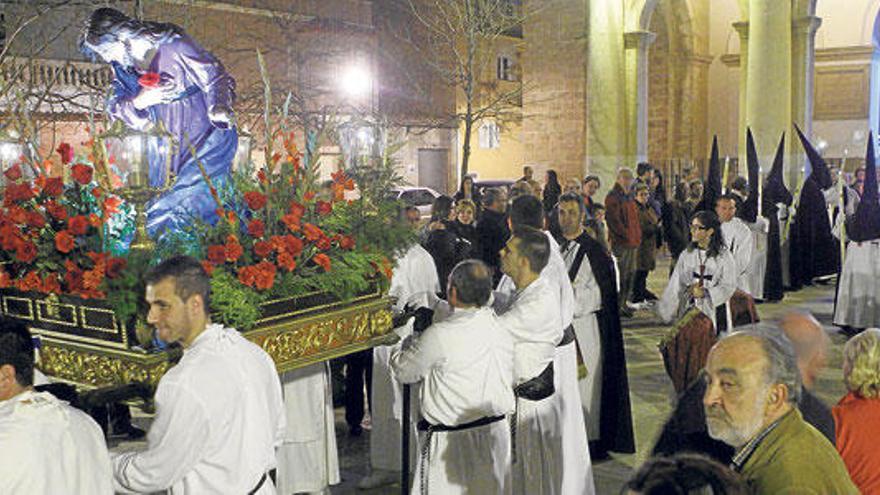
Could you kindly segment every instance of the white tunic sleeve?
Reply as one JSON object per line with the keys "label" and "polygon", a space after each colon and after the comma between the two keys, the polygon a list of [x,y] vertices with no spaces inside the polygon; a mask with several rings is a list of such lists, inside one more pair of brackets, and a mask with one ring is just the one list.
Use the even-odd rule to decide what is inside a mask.
{"label": "white tunic sleeve", "polygon": [[[657,312],[661,319],[666,323],[670,323],[676,317],[680,302],[682,297],[686,297],[685,291],[687,290],[688,284],[690,267],[688,262],[690,258],[688,250],[680,255],[678,259],[672,275],[657,305]],[[683,275],[688,275],[687,280]]]}
{"label": "white tunic sleeve", "polygon": [[206,447],[205,443],[209,436],[209,414],[194,392],[178,384],[161,381],[157,390],[155,399],[157,414],[147,437],[148,447],[145,451],[125,453],[113,456],[114,486],[117,491],[147,493],[165,490],[184,477],[200,459]]}
{"label": "white tunic sleeve", "polygon": [[[733,257],[727,252],[723,251],[713,259],[717,267],[716,275],[706,285],[709,300],[713,309],[718,306],[727,302],[737,289],[737,267]],[[714,316],[714,311],[711,310],[710,317]]]}
{"label": "white tunic sleeve", "polygon": [[391,367],[395,377],[402,383],[415,383],[420,381],[436,366],[441,366],[443,357],[442,350],[442,343],[436,335],[436,327],[427,329],[420,335],[413,335],[408,338],[401,347],[393,352],[391,358]]}

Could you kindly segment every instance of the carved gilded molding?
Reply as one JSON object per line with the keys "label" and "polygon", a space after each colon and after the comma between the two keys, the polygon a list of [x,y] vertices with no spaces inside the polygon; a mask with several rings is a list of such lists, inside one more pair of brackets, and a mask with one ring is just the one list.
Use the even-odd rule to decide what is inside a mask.
{"label": "carved gilded molding", "polygon": [[[375,297],[367,301],[356,302],[335,310],[323,312],[244,332],[244,336],[261,347],[273,358],[280,373],[394,341],[396,337],[392,330],[391,298]],[[33,333],[42,339],[40,367],[46,373],[59,379],[89,388],[123,384],[139,381],[155,387],[162,376],[173,364],[174,357],[171,352],[147,353],[138,350],[116,349],[107,346],[69,340],[55,333],[32,327]]]}

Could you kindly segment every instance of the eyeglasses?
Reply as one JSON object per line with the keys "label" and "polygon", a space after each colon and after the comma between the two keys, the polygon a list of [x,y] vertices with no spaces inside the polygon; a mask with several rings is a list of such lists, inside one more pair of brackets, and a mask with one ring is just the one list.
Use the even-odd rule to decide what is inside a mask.
{"label": "eyeglasses", "polygon": [[690,229],[693,230],[707,230],[708,228],[704,226],[695,224],[691,224]]}

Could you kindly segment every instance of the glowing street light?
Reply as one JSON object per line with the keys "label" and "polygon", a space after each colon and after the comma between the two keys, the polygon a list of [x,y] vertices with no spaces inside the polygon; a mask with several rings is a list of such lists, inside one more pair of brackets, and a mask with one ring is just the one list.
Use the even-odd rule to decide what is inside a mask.
{"label": "glowing street light", "polygon": [[353,65],[346,68],[343,72],[338,82],[341,90],[346,94],[352,97],[360,97],[369,93],[372,87],[372,79],[369,70],[360,65]]}

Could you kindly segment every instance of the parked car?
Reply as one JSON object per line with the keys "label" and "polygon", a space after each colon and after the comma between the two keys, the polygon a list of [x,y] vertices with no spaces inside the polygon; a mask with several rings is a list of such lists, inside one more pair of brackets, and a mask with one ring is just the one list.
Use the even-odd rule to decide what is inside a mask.
{"label": "parked car", "polygon": [[392,189],[389,195],[391,199],[399,200],[408,205],[414,206],[418,209],[423,220],[430,218],[432,211],[432,206],[435,199],[442,195],[438,192],[428,187],[405,187]]}

